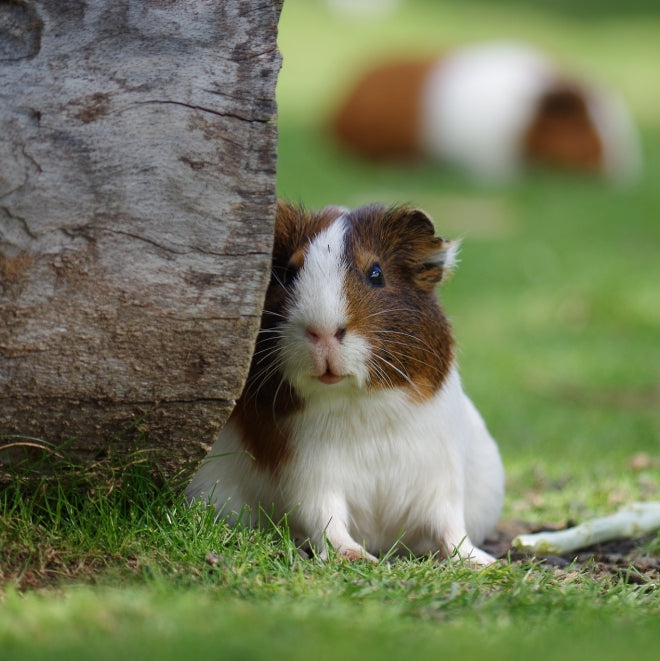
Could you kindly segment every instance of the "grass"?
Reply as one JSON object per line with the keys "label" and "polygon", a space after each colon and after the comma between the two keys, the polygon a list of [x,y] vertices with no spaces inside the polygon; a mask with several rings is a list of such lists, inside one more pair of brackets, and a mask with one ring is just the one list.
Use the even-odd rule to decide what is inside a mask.
{"label": "grass", "polygon": [[145,462],[136,461],[126,459],[119,484],[99,487],[97,481],[64,490],[44,480],[33,498],[17,498],[14,491],[25,487],[18,481],[6,489],[0,527],[3,532],[3,569],[16,572],[5,577],[0,624],[2,659],[52,658],[116,658],[125,652],[136,658],[172,659],[213,652],[227,658],[380,658],[397,655],[402,648],[409,654],[433,654],[441,650],[478,654],[486,649],[494,659],[532,653],[535,648],[547,650],[539,658],[577,658],[597,652],[607,660],[634,648],[640,659],[650,658],[657,641],[658,594],[654,583],[633,584],[622,575],[596,579],[587,571],[551,569],[532,562],[504,564],[478,572],[458,564],[440,565],[435,559],[399,560],[374,566],[331,559],[326,564],[301,557],[291,541],[275,533],[216,526],[208,509],[185,510],[170,489],[157,488]]}
{"label": "grass", "polygon": [[[660,239],[660,103],[655,66],[660,17],[647,11],[641,0],[586,20],[580,8],[595,11],[593,1],[540,3],[437,2],[410,0],[401,16],[348,22],[309,0],[286,0],[279,37],[285,60],[279,88],[280,114],[279,193],[313,206],[331,203],[354,205],[368,200],[411,201],[433,214],[442,235],[463,237],[462,264],[440,293],[458,336],[463,380],[500,444],[509,476],[504,518],[534,524],[566,522],[607,513],[629,500],[660,500],[660,341],[660,263],[656,255]],[[655,658],[660,641],[658,576],[635,578],[626,572],[607,574],[575,565],[559,569],[530,561],[516,561],[480,571],[431,559],[395,561],[374,566],[302,558],[284,535],[215,526],[208,511],[183,509],[180,495],[185,475],[168,481],[154,474],[140,447],[130,457],[110,457],[91,467],[78,467],[63,450],[43,457],[46,474],[20,467],[5,476],[0,494],[0,656],[3,660],[41,658],[187,658],[206,654],[229,659],[378,658],[450,654],[493,658]],[[539,173],[514,186],[479,189],[454,174],[433,169],[368,168],[336,151],[323,132],[323,121],[347,71],[369,54],[393,48],[426,50],[468,39],[525,36],[585,68],[599,71],[623,89],[641,123],[647,163],[643,180],[628,190],[609,188],[596,182]],[[637,555],[660,556],[660,536],[641,543]]]}

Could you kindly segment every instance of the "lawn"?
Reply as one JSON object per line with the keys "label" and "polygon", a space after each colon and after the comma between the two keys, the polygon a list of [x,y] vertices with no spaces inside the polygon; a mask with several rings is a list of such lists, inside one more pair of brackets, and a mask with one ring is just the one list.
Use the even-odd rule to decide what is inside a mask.
{"label": "lawn", "polygon": [[[349,19],[329,12],[319,0],[285,0],[280,33],[284,62],[279,87],[278,194],[313,206],[334,203],[352,206],[368,201],[411,202],[430,212],[443,236],[463,238],[460,267],[439,293],[456,331],[463,382],[500,444],[509,480],[503,520],[527,525],[562,524],[608,513],[631,500],[660,500],[660,208],[660,88],[657,83],[660,12],[643,0],[607,4],[592,0],[556,1],[545,3],[409,0],[399,15]],[[374,659],[458,654],[495,659],[656,658],[660,642],[660,576],[625,571],[606,573],[589,564],[556,566],[518,559],[480,571],[431,559],[405,559],[374,565],[305,559],[283,535],[215,526],[208,512],[181,508],[182,476],[164,484],[153,476],[139,448],[133,457],[112,457],[90,470],[61,465],[59,482],[28,475],[15,476],[0,494],[0,659],[202,658]],[[617,86],[626,95],[641,127],[645,156],[644,177],[631,188],[613,188],[595,181],[538,173],[515,185],[480,188],[452,173],[433,168],[367,167],[337,151],[324,133],[324,123],[348,75],[370,57],[393,50],[426,51],[481,38],[525,38]],[[640,541],[635,557],[660,557],[660,536]]]}

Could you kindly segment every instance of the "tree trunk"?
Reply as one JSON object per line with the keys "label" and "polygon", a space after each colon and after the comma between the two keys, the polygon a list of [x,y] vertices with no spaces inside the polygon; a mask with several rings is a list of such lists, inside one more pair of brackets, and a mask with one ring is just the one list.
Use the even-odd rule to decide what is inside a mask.
{"label": "tree trunk", "polygon": [[223,424],[243,386],[255,338],[268,277],[274,218],[276,145],[274,89],[280,60],[275,41],[281,0],[0,0],[0,436],[0,461],[7,461],[22,437],[35,437],[56,445],[69,440],[71,449],[90,457],[133,442],[134,428],[146,433],[147,445],[170,457],[170,468],[201,455]]}

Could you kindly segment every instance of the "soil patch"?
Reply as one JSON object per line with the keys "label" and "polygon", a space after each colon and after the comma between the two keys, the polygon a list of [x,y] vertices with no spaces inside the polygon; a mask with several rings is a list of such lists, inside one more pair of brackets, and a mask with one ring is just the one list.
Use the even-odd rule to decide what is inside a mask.
{"label": "soil patch", "polygon": [[[618,577],[630,583],[656,587],[660,581],[660,556],[648,554],[643,548],[656,538],[656,534],[650,534],[636,539],[620,538],[592,545],[561,556],[548,556],[535,558],[545,566],[554,567],[563,570],[570,569],[587,571],[594,579]],[[511,543],[516,535],[563,529],[573,524],[569,523],[565,526],[531,526],[521,521],[502,521],[493,535],[481,546],[497,558],[507,558],[514,562],[528,562],[536,556],[512,548]]]}

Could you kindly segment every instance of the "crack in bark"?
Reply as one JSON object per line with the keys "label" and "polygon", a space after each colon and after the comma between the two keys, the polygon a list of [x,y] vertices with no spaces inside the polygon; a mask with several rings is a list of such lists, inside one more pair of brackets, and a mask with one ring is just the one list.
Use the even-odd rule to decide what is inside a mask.
{"label": "crack in bark", "polygon": [[265,250],[263,251],[253,251],[231,252],[221,252],[217,251],[205,250],[201,248],[195,248],[193,252],[208,255],[222,257],[234,257],[265,256],[270,256],[270,252]]}
{"label": "crack in bark", "polygon": [[30,228],[26,219],[13,213],[7,206],[0,206],[0,211],[2,211],[11,219],[18,221],[21,225],[26,234],[33,240],[37,240],[37,235],[32,232]]}
{"label": "crack in bark", "polygon": [[245,251],[230,252],[209,250],[198,247],[192,247],[187,250],[179,248],[166,247],[154,240],[128,231],[108,228],[100,228],[104,232],[125,236],[147,243],[174,255],[179,255],[200,254],[221,257],[227,257],[238,258],[254,256],[269,256],[270,254],[268,250],[258,251],[251,250]]}
{"label": "crack in bark", "polygon": [[[135,106],[148,105],[174,105],[184,107],[192,110],[196,110],[224,118],[236,119],[244,122],[266,124],[270,123],[273,119],[252,118],[244,116],[238,113],[230,112],[224,112],[189,103],[179,101],[154,99],[134,103],[117,110],[115,113],[121,113]],[[204,90],[210,93],[211,90]]]}
{"label": "crack in bark", "polygon": [[129,237],[139,241],[142,241],[168,253],[176,255],[185,255],[188,251],[173,248],[165,246],[152,239],[130,232],[123,230],[113,229],[107,228],[101,228],[102,231],[112,234],[116,234]]}
{"label": "crack in bark", "polygon": [[[23,173],[24,177],[22,182],[4,193],[0,194],[0,200],[1,200],[24,188],[28,183],[30,179],[29,168],[25,168]],[[22,155],[34,168],[38,173],[42,173],[43,171],[39,163],[28,152],[25,144],[21,144],[20,147]]]}
{"label": "crack in bark", "polygon": [[26,186],[29,180],[29,175],[27,171],[25,171],[23,181],[19,184],[12,188],[8,190],[4,193],[0,194],[0,201],[10,196],[16,192],[19,191]]}
{"label": "crack in bark", "polygon": [[234,316],[216,316],[202,317],[198,316],[190,317],[180,317],[164,314],[161,318],[170,321],[174,321],[184,323],[189,323],[191,320],[197,322],[215,322],[219,321],[228,322],[234,322],[252,319],[257,320],[261,318],[259,314],[244,314],[239,312]]}
{"label": "crack in bark", "polygon": [[280,52],[277,46],[266,49],[262,51],[253,52],[249,52],[244,55],[242,55],[235,53],[230,56],[225,56],[220,54],[216,54],[217,58],[223,61],[233,63],[243,63],[248,62],[253,59],[259,58],[270,55],[275,55],[275,63],[276,65],[279,58]]}
{"label": "crack in bark", "polygon": [[[38,173],[42,173],[43,171],[38,161],[32,156],[28,152],[25,144],[21,144],[21,150],[24,157],[33,165],[35,169]],[[29,176],[26,172],[26,179],[23,185],[28,182]]]}

